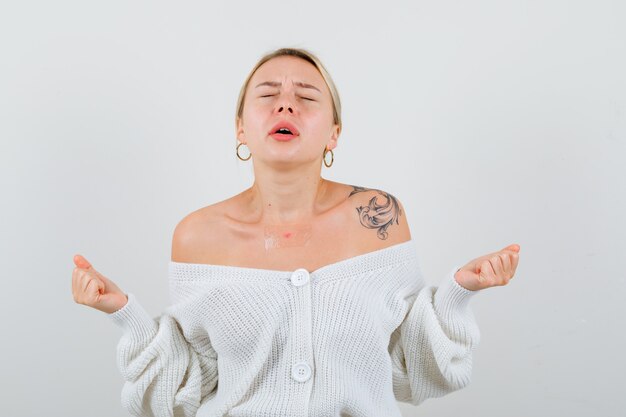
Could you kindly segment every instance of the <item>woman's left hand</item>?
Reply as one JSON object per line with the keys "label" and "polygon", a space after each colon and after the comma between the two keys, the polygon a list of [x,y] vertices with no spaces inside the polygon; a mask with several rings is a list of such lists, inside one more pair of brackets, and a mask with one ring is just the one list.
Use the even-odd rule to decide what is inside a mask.
{"label": "woman's left hand", "polygon": [[455,280],[463,287],[469,290],[474,291],[496,286],[506,285],[513,276],[518,265],[520,245],[512,244],[499,251],[478,258],[471,261],[456,272],[454,276]]}

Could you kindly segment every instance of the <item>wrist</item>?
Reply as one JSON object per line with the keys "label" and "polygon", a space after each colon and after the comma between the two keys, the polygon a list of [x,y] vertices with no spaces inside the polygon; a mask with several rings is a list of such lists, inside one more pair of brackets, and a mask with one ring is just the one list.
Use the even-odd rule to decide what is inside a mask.
{"label": "wrist", "polygon": [[454,279],[458,285],[465,289],[465,290],[472,291],[476,291],[480,289],[480,288],[469,285],[468,284],[465,279],[461,278],[463,274],[458,274],[461,269],[460,267],[454,274]]}

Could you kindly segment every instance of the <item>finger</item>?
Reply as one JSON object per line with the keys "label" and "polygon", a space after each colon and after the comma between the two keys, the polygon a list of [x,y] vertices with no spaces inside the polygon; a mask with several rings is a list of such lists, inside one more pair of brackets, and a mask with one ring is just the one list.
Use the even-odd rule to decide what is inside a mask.
{"label": "finger", "polygon": [[496,261],[495,259],[496,264],[496,268],[493,269],[496,271],[496,285],[506,285],[507,281],[507,276],[508,272],[505,268],[504,258],[509,256],[505,253],[502,252],[498,254]]}
{"label": "finger", "polygon": [[517,253],[512,255],[512,268],[513,274],[514,274],[517,268],[519,260],[519,253],[518,255]]}
{"label": "finger", "polygon": [[99,297],[100,293],[97,281],[96,279],[90,281],[88,286],[87,287],[87,294],[90,300],[94,301],[92,302],[97,302]]}
{"label": "finger", "polygon": [[507,252],[504,252],[500,255],[501,259],[502,266],[503,272],[503,277],[506,281],[510,278],[511,272],[511,254],[509,251],[505,251]]}
{"label": "finger", "polygon": [[89,280],[84,274],[80,274],[79,277],[79,288],[82,294],[83,293],[84,293],[87,286],[89,282]]}
{"label": "finger", "polygon": [[91,266],[90,262],[84,257],[80,254],[76,254],[74,257],[74,261],[76,265],[77,266],[84,269],[89,269]]}
{"label": "finger", "polygon": [[493,283],[494,278],[495,274],[493,270],[493,267],[489,259],[485,259],[481,264],[480,268],[479,277],[479,281],[484,284],[486,283],[490,284]]}
{"label": "finger", "polygon": [[499,256],[502,267],[501,273],[498,276],[498,281],[499,285],[504,285],[508,284],[510,277],[511,273],[510,268],[510,253],[506,252],[502,252]]}
{"label": "finger", "polygon": [[93,269],[93,273],[94,272],[96,277],[97,277],[105,284],[107,284],[109,282],[108,278],[107,278],[99,272],[97,270]]}
{"label": "finger", "polygon": [[503,263],[502,254],[501,252],[490,258],[492,264],[495,275],[494,278],[494,285],[503,285],[504,273],[505,275]]}
{"label": "finger", "polygon": [[93,279],[94,279],[92,275],[85,273],[83,273],[81,279],[81,288],[83,293],[86,293],[87,286],[88,286]]}
{"label": "finger", "polygon": [[81,274],[81,270],[78,268],[74,268],[73,272],[72,273],[72,292],[75,299],[76,300],[78,299],[80,288],[81,290],[81,279],[80,281]]}
{"label": "finger", "polygon": [[82,304],[82,290],[83,286],[82,275],[83,271],[78,268],[75,268],[72,278],[73,280],[72,290],[75,301]]}
{"label": "finger", "polygon": [[518,253],[520,249],[520,246],[517,244],[510,244],[502,249],[502,251],[508,251],[508,250]]}
{"label": "finger", "polygon": [[76,278],[77,272],[75,267],[74,270],[72,272],[72,280],[71,285],[72,295],[74,299],[75,301],[76,299],[76,295],[75,291],[76,287],[76,282],[77,282]]}
{"label": "finger", "polygon": [[511,262],[512,254],[508,253],[503,253],[501,256],[503,267],[503,275],[502,277],[503,285],[509,284],[508,283],[512,276],[512,271]]}

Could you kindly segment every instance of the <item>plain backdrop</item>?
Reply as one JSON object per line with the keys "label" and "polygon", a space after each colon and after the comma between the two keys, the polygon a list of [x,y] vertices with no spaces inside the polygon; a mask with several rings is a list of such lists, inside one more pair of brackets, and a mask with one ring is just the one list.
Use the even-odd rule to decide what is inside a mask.
{"label": "plain backdrop", "polygon": [[324,179],[382,189],[401,199],[429,281],[436,285],[451,266],[517,243],[521,245],[519,270],[508,286],[486,290],[471,300],[483,336],[475,354],[473,380],[466,389],[418,405],[400,404],[404,416],[623,416],[626,337],[624,250],[626,195],[626,7],[624,1],[530,1],[282,2],[193,2],[95,1],[4,1],[0,7],[0,147],[2,300],[1,387],[3,416],[128,417],[119,400],[123,381],[116,366],[115,349],[121,333],[102,312],[74,303],[71,292],[72,257],[79,252],[127,292],[133,292],[155,318],[169,304],[167,270],[174,227],[188,213],[241,192],[253,183],[252,164],[236,159],[234,117],[237,94],[248,72],[263,54],[279,47],[304,47],[317,54],[333,76],[343,101],[343,127],[332,168],[321,167]]}

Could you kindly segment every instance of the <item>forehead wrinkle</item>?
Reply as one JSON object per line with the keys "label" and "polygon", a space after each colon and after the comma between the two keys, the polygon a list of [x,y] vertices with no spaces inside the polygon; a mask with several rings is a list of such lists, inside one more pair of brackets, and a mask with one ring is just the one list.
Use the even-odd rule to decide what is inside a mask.
{"label": "forehead wrinkle", "polygon": [[[293,84],[299,87],[310,89],[314,89],[321,93],[320,89],[319,89],[313,85],[300,81],[292,81],[292,85]],[[274,81],[265,81],[263,82],[258,84],[255,88],[257,88],[263,86],[267,86],[278,87],[282,86],[282,83]]]}

